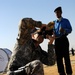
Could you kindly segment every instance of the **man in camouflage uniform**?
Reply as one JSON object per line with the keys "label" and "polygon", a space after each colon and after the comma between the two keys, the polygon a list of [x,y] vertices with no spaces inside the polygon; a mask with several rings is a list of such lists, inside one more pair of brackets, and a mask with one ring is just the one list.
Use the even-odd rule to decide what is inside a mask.
{"label": "man in camouflage uniform", "polygon": [[[41,42],[39,41],[38,43],[38,41],[41,37],[37,40],[36,40],[35,44],[34,41],[32,39],[31,34],[31,30],[35,28],[36,27],[40,28],[44,26],[40,21],[36,21],[31,18],[23,18],[20,23],[18,36],[17,41],[17,43],[15,45],[14,50],[10,59],[7,70],[9,71],[7,72],[12,71],[18,70],[19,67],[26,66],[27,64],[31,64],[31,68],[32,67],[30,71],[26,71],[26,67],[25,70],[25,71],[27,75],[29,74],[32,75],[30,74],[35,75],[35,74],[38,75],[44,75],[43,68],[43,67],[42,63],[48,65],[52,65],[56,62],[55,61],[51,59],[55,59],[54,58],[53,54],[54,56],[54,51],[52,49],[54,48],[50,45],[48,45],[48,53],[42,50],[40,46],[38,45],[41,43],[42,43],[44,38],[42,37],[43,38]],[[30,68],[30,66],[27,67]],[[10,75],[10,73],[7,74]],[[38,35],[41,36],[43,35]],[[26,74],[21,74],[24,75]],[[37,66],[36,64],[37,62]]]}

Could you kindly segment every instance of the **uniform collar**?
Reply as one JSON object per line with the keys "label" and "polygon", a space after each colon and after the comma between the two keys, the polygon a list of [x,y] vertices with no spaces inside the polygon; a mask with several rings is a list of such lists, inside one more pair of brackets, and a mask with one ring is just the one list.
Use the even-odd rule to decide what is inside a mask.
{"label": "uniform collar", "polygon": [[64,18],[62,17],[60,18],[59,19],[58,17],[57,22],[59,22]]}

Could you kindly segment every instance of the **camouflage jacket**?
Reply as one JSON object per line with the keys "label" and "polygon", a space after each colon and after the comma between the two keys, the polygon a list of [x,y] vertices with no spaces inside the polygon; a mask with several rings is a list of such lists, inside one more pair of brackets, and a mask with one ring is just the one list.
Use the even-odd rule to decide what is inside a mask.
{"label": "camouflage jacket", "polygon": [[43,63],[47,65],[48,65],[52,64],[50,65],[54,64],[54,61],[50,61],[54,59],[52,59],[54,53],[52,49],[51,51],[52,48],[47,48],[49,49],[48,52],[48,53],[42,50],[40,46],[39,46],[36,48],[35,48],[33,40],[32,41],[30,33],[31,29],[33,29],[35,27],[41,27],[42,23],[40,22],[34,21],[33,19],[29,18],[24,18],[23,20],[22,18],[19,28],[19,32],[17,40],[17,43],[16,43],[12,54],[8,65],[8,70],[14,70],[12,68],[16,66],[20,66],[19,67],[23,66],[32,61],[38,59]]}

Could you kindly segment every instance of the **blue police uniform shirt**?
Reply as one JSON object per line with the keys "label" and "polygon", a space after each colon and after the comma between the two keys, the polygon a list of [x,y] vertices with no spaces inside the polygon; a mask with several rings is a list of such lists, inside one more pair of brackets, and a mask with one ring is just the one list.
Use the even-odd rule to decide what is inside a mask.
{"label": "blue police uniform shirt", "polygon": [[[71,33],[72,29],[71,25],[68,19],[64,18],[61,18],[60,22],[59,20],[55,20],[54,22],[55,22],[54,28],[54,32],[56,37],[61,37],[63,35]],[[63,28],[65,31],[62,33],[60,32],[60,28]]]}

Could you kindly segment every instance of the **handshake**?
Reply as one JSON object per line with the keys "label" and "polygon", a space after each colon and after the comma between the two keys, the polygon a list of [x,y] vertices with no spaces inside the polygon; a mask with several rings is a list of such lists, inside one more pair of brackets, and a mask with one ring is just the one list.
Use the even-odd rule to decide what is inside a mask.
{"label": "handshake", "polygon": [[53,29],[47,30],[46,31],[46,27],[43,27],[40,32],[37,33],[40,35],[42,35],[46,40],[46,35],[51,35],[49,36],[53,35]]}
{"label": "handshake", "polygon": [[42,27],[40,31],[40,32],[37,33],[40,35],[42,35],[46,40],[46,35],[48,35],[52,36],[53,34],[54,22],[50,22],[47,24],[47,28],[46,30],[46,26]]}

